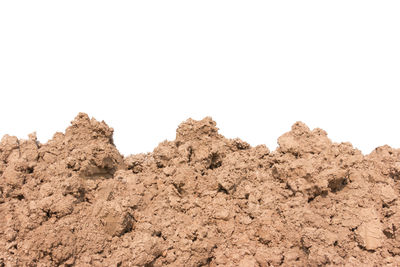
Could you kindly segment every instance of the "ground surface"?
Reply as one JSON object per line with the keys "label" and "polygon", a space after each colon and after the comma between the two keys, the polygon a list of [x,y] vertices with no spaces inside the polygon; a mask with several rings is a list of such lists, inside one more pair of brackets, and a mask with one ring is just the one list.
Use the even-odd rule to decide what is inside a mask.
{"label": "ground surface", "polygon": [[238,139],[231,140],[219,135],[215,122],[208,118],[198,121],[189,119],[178,127],[175,141],[164,141],[151,153],[122,157],[114,145],[112,138],[113,130],[104,123],[91,119],[85,114],[79,114],[64,133],[57,133],[47,144],[40,144],[32,134],[28,140],[19,140],[15,137],[4,136],[0,144],[0,266],[274,266],[320,266],[329,265],[363,266],[400,265],[400,260],[400,150],[384,146],[365,156],[348,143],[332,143],[322,129],[311,129],[299,122],[278,139],[279,148],[271,153],[266,146],[250,147],[247,143]]}

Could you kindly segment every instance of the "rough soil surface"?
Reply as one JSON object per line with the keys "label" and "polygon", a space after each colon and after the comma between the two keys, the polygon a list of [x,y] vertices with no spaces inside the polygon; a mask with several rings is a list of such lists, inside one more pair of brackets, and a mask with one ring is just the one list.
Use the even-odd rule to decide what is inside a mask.
{"label": "rough soil surface", "polygon": [[365,156],[349,143],[332,143],[323,129],[311,130],[301,122],[295,123],[291,131],[278,138],[279,148],[271,153],[265,145],[252,147],[239,139],[227,139],[220,135],[214,121],[210,117],[199,121],[189,119],[178,127],[175,141],[163,141],[152,153],[133,155],[124,158],[112,143],[113,128],[80,113],[64,133],[57,133],[47,144],[40,144],[33,133],[27,141],[6,135],[0,142],[0,266],[253,266],[400,266],[400,150],[384,146]]}

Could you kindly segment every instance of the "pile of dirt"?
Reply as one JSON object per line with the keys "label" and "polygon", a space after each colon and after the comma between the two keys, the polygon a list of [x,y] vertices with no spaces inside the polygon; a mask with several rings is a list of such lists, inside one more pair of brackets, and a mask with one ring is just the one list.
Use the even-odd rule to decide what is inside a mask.
{"label": "pile of dirt", "polygon": [[152,153],[122,157],[113,143],[113,129],[81,112],[64,133],[57,133],[47,144],[40,144],[33,133],[27,141],[5,135],[0,144],[0,266],[247,266],[305,266],[344,265],[351,266],[400,265],[400,150],[384,146],[365,156],[349,143],[332,143],[325,131],[318,129],[311,130],[300,121],[293,125],[291,131],[278,138],[279,147],[273,153],[264,145],[253,147],[239,139],[228,139],[219,134],[214,121],[208,117],[200,121],[189,119],[178,127],[175,141],[163,141]]}

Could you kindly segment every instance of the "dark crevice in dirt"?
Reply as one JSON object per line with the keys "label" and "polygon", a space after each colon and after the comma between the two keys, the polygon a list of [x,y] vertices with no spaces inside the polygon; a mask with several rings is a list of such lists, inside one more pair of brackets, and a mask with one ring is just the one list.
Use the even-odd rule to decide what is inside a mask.
{"label": "dark crevice in dirt", "polygon": [[22,194],[20,194],[15,197],[19,200],[20,200],[20,201],[25,199],[24,195]]}
{"label": "dark crevice in dirt", "polygon": [[394,237],[394,236],[393,232],[386,230],[383,231],[383,232],[386,237],[390,239],[393,239]]}
{"label": "dark crevice in dirt", "polygon": [[46,210],[45,213],[45,214],[47,218],[48,219],[52,218],[53,214],[50,210]]}
{"label": "dark crevice in dirt", "polygon": [[218,188],[217,192],[221,192],[225,194],[229,195],[229,193],[227,189],[225,188],[220,184],[218,184]]}
{"label": "dark crevice in dirt", "polygon": [[158,256],[154,258],[155,259],[150,262],[145,264],[144,267],[153,267],[158,258],[162,257],[160,256],[162,255],[158,255]]}
{"label": "dark crevice in dirt", "polygon": [[205,262],[206,263],[202,263],[198,265],[197,266],[197,267],[210,266],[211,266],[211,264],[215,258],[216,257],[211,256],[213,257],[208,257]]}
{"label": "dark crevice in dirt", "polygon": [[182,188],[183,184],[179,184],[173,183],[172,184],[176,190],[179,194],[180,195],[181,195],[185,192],[184,191]]}
{"label": "dark crevice in dirt", "polygon": [[161,237],[162,236],[162,232],[160,231],[154,231],[152,235],[154,236]]}
{"label": "dark crevice in dirt", "polygon": [[222,160],[221,162],[220,155],[217,153],[212,153],[211,156],[211,160],[210,160],[211,162],[208,168],[212,170],[213,170],[220,167],[222,164]]}
{"label": "dark crevice in dirt", "polygon": [[30,174],[34,172],[34,167],[28,167],[26,170],[27,173]]}
{"label": "dark crevice in dirt", "polygon": [[[288,182],[286,182],[285,190],[286,189],[287,189],[291,191],[294,197],[296,194],[296,190],[295,190],[290,186]],[[309,200],[308,202],[310,202]]]}
{"label": "dark crevice in dirt", "polygon": [[313,201],[316,197],[312,196],[314,197],[309,197],[307,201],[309,203]]}
{"label": "dark crevice in dirt", "polygon": [[312,195],[313,196],[308,197],[307,202],[310,203],[312,202],[318,197],[326,198],[328,195],[328,191],[326,190],[322,190],[321,192],[321,189],[317,189],[319,190]]}
{"label": "dark crevice in dirt", "polygon": [[304,240],[302,237],[300,241],[301,246],[302,247],[300,247],[303,252],[307,255],[308,255],[310,254],[310,250],[311,246],[307,246],[304,244]]}
{"label": "dark crevice in dirt", "polygon": [[374,253],[377,251],[374,249],[368,249],[364,246],[360,245],[357,246],[362,250],[367,251],[369,253]]}
{"label": "dark crevice in dirt", "polygon": [[271,240],[267,240],[263,238],[259,238],[258,241],[262,244],[268,246],[271,242]]}
{"label": "dark crevice in dirt", "polygon": [[348,177],[344,177],[336,180],[333,180],[329,181],[328,187],[331,189],[331,192],[335,193],[342,190],[349,182]]}
{"label": "dark crevice in dirt", "polygon": [[193,151],[192,147],[189,147],[188,150],[188,157],[187,162],[190,163],[192,159]]}

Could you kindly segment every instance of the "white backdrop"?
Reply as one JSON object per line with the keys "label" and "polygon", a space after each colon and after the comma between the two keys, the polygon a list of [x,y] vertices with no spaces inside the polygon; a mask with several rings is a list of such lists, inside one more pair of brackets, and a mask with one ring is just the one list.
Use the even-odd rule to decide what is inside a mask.
{"label": "white backdrop", "polygon": [[40,142],[46,142],[57,131],[63,131],[79,111],[85,112],[99,120],[104,120],[115,129],[115,143],[123,154],[151,151],[161,141],[174,138],[176,128],[180,122],[190,117],[197,119],[210,115],[216,120],[222,134],[230,138],[239,137],[253,145],[266,144],[271,149],[276,148],[276,139],[290,128],[295,121],[300,120],[312,127],[324,128],[334,142],[349,141],[365,153],[383,144],[400,147],[399,101],[400,77],[400,1],[155,1],[0,1],[0,137],[6,133],[25,138],[29,132],[37,131]]}

